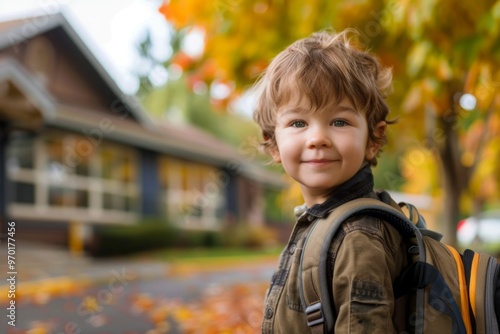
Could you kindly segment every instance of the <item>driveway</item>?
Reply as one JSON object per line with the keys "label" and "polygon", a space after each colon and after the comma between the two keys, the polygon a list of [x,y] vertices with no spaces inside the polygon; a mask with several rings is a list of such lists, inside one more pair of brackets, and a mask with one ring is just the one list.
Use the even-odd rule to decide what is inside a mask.
{"label": "driveway", "polygon": [[[64,250],[41,245],[24,244],[17,253],[16,299],[7,299],[9,284],[0,286],[2,309],[6,310],[11,300],[15,300],[15,327],[7,323],[1,333],[27,333],[31,334],[66,333],[148,333],[217,333],[228,332],[259,333],[263,297],[274,268],[274,260],[221,268],[215,262],[212,270],[210,265],[202,270],[191,269],[187,271],[173,270],[170,264],[146,259],[136,259],[132,261],[125,259],[98,261],[89,258],[72,256]],[[6,265],[0,263],[0,270],[6,273],[8,269]]]}

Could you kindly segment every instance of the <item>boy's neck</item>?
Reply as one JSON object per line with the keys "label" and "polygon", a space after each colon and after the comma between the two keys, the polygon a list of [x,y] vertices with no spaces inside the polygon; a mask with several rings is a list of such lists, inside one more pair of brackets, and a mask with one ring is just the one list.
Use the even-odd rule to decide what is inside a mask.
{"label": "boy's neck", "polygon": [[311,215],[318,218],[323,218],[329,212],[340,205],[354,199],[366,196],[373,191],[374,183],[370,164],[366,163],[362,167],[353,177],[337,187],[330,193],[328,198],[325,202],[311,206],[307,211]]}

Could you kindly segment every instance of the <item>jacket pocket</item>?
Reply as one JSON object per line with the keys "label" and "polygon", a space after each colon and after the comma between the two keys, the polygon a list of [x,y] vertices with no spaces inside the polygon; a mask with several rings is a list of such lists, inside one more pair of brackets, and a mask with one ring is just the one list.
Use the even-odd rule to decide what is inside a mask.
{"label": "jacket pocket", "polygon": [[385,297],[385,292],[382,286],[375,283],[359,281],[354,281],[351,293],[349,331],[351,333],[365,333],[369,334],[380,333],[389,333],[389,324],[392,320],[387,299]]}
{"label": "jacket pocket", "polygon": [[295,311],[302,312],[303,310],[301,303],[299,288],[299,279],[300,261],[302,252],[302,248],[298,247],[294,249],[294,253],[291,259],[292,262],[291,266],[290,271],[286,285],[286,299],[287,304],[290,309]]}

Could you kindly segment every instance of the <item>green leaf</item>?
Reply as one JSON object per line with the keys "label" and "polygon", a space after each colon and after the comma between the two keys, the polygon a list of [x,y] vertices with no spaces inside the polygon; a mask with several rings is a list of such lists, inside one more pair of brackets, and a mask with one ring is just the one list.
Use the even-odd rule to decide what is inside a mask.
{"label": "green leaf", "polygon": [[407,59],[407,73],[412,77],[416,77],[423,69],[428,61],[428,57],[432,49],[431,44],[427,41],[423,41],[417,42],[409,52]]}

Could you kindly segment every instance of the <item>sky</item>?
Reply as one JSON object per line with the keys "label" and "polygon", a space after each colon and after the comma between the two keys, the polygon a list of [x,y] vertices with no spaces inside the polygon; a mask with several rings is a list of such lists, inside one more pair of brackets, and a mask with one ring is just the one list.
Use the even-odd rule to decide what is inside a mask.
{"label": "sky", "polygon": [[[146,32],[150,31],[153,47],[152,54],[159,61],[167,59],[172,54],[169,39],[172,28],[158,10],[163,0],[0,0],[0,21],[53,14],[59,12],[63,14],[118,85],[127,94],[133,95],[137,91],[139,83],[135,73],[145,66],[137,50],[139,42],[144,38]],[[203,35],[195,30],[186,37],[182,46],[184,52],[195,57],[201,54],[203,50]],[[246,93],[231,106],[232,110],[247,117],[251,117],[253,102],[253,97]],[[168,79],[169,72],[160,65],[149,71],[149,78],[154,85],[159,86],[165,83]],[[230,91],[227,85],[213,83],[210,88],[210,95],[215,98],[225,98]]]}
{"label": "sky", "polygon": [[[92,50],[97,59],[101,62],[125,93],[132,94],[137,90],[138,82],[133,73],[143,66],[137,52],[137,45],[144,36],[146,31],[150,30],[153,43],[153,55],[160,60],[164,60],[170,55],[171,51],[169,44],[169,24],[157,10],[163,0],[15,0],[0,0],[0,21],[27,17],[35,15],[44,15],[62,12],[80,36]],[[168,75],[163,68],[159,67],[153,70],[153,78],[157,84],[164,83]]]}

